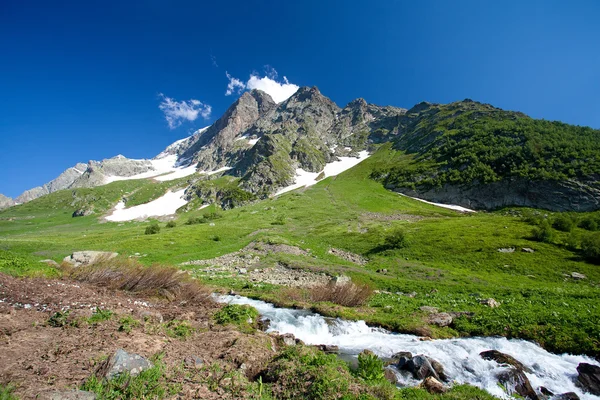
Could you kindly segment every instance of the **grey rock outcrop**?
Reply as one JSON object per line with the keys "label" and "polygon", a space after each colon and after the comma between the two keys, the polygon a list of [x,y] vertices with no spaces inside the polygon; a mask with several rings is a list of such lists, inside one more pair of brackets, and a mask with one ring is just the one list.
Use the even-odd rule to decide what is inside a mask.
{"label": "grey rock outcrop", "polygon": [[13,206],[15,203],[13,199],[2,194],[0,194],[0,210]]}
{"label": "grey rock outcrop", "polygon": [[87,167],[86,164],[78,163],[73,167],[69,168],[62,173],[55,179],[41,186],[30,189],[24,192],[15,199],[15,202],[20,203],[25,203],[47,194],[60,190],[68,188],[84,173]]}
{"label": "grey rock outcrop", "polygon": [[137,354],[128,353],[122,349],[118,349],[100,368],[97,373],[99,377],[110,379],[122,373],[128,373],[132,376],[136,376],[143,371],[153,367],[152,363],[145,358]]}
{"label": "grey rock outcrop", "polygon": [[107,178],[112,176],[125,177],[129,177],[154,170],[154,167],[150,160],[139,160],[129,159],[121,155],[100,161],[89,161],[85,172],[68,187],[72,188],[91,187],[100,186],[106,183]]}
{"label": "grey rock outcrop", "polygon": [[69,256],[65,257],[63,261],[72,265],[76,267],[93,264],[94,263],[103,260],[109,260],[119,255],[113,252],[91,251],[78,251],[73,253]]}
{"label": "grey rock outcrop", "polygon": [[508,365],[513,367],[520,371],[533,372],[528,368],[526,367],[520,362],[511,356],[496,350],[490,350],[479,353],[483,359],[495,361],[499,364]]}

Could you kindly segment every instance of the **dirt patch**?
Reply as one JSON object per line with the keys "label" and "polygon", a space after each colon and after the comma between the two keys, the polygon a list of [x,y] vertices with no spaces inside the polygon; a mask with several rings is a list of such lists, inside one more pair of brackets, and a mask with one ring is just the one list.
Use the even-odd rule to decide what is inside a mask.
{"label": "dirt patch", "polygon": [[[100,362],[119,348],[148,357],[161,353],[166,366],[177,372],[186,358],[197,356],[207,365],[218,365],[221,371],[240,370],[249,377],[264,368],[278,349],[276,341],[271,336],[258,331],[251,334],[242,333],[231,328],[213,324],[212,316],[221,305],[210,302],[200,305],[170,302],[135,296],[129,293],[98,288],[91,285],[62,280],[18,279],[0,274],[0,375],[0,383],[16,385],[16,395],[24,399],[32,399],[46,391],[76,388],[94,373]],[[185,380],[180,376],[174,375],[169,378],[182,383],[182,389],[177,398],[231,398],[230,394],[209,389],[202,380]],[[170,337],[164,327],[172,320],[183,320],[193,328],[191,335],[184,339]],[[86,322],[97,306],[115,313],[109,320],[96,323]],[[53,327],[47,321],[56,311],[68,311],[68,323],[61,327]],[[136,320],[137,324],[129,333],[119,329],[124,315]],[[163,324],[156,318],[144,319],[141,315],[157,315],[165,319]]]}

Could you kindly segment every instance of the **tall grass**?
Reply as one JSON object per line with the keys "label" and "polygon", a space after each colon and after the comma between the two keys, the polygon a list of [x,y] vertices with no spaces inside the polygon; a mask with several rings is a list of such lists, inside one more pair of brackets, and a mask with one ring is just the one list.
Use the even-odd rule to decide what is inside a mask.
{"label": "tall grass", "polygon": [[284,291],[286,298],[296,301],[321,302],[329,302],[348,307],[353,307],[365,305],[373,293],[372,288],[368,285],[352,283],[354,282],[341,283],[329,282],[331,283],[314,286],[307,289],[289,288]]}
{"label": "tall grass", "polygon": [[170,301],[176,301],[198,303],[210,301],[211,297],[210,291],[193,279],[187,274],[175,268],[161,265],[145,266],[134,260],[125,258],[101,259],[93,265],[67,269],[67,275],[75,280],[103,287],[165,298]]}

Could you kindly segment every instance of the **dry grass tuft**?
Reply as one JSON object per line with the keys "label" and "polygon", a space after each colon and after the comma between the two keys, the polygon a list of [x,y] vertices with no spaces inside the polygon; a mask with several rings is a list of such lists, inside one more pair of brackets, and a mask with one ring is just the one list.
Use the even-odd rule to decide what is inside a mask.
{"label": "dry grass tuft", "polygon": [[331,282],[323,285],[314,286],[308,289],[288,288],[283,292],[285,297],[293,301],[308,302],[329,302],[348,307],[364,306],[373,293],[372,288],[367,285],[348,282],[343,284]]}
{"label": "dry grass tuft", "polygon": [[176,301],[196,303],[211,301],[211,294],[209,290],[190,277],[188,274],[173,267],[157,265],[145,266],[133,259],[121,258],[114,258],[109,260],[100,260],[92,265],[65,269],[65,273],[71,278],[81,282],[85,282],[112,289],[128,291],[145,295],[163,297],[170,301]]}

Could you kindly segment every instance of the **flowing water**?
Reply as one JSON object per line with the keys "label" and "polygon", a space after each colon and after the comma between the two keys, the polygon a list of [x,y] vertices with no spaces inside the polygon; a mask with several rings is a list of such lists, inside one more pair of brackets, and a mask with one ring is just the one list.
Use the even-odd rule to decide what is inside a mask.
{"label": "flowing water", "polygon": [[[552,354],[533,343],[527,341],[497,337],[464,338],[422,341],[415,335],[395,334],[380,328],[368,327],[364,321],[351,321],[329,318],[303,310],[296,310],[276,307],[268,303],[239,296],[219,296],[218,301],[227,303],[251,305],[257,309],[263,317],[271,321],[268,331],[276,331],[280,333],[290,333],[307,344],[321,344],[338,346],[341,353],[347,356],[357,356],[363,349],[368,349],[381,357],[389,357],[400,351],[408,351],[414,355],[423,354],[440,362],[451,380],[460,383],[467,383],[484,389],[496,396],[504,397],[505,393],[497,384],[496,374],[506,368],[493,361],[486,361],[479,356],[480,352],[493,349],[511,355],[533,371],[527,375],[534,389],[543,386],[555,393],[575,392],[583,399],[600,399],[600,397],[583,393],[576,385],[578,364],[582,362],[599,365],[597,361],[585,356]],[[400,384],[406,386],[416,386],[420,382],[399,373]]]}

